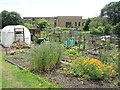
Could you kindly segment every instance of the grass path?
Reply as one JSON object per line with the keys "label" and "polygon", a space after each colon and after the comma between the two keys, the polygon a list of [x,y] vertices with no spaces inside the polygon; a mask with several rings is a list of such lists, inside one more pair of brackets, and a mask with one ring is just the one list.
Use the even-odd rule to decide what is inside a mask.
{"label": "grass path", "polygon": [[[46,82],[45,79],[37,77],[38,76],[35,76],[28,71],[22,70],[21,70],[17,67],[15,65],[11,65],[11,64],[3,60],[2,61],[2,88],[55,88],[55,86],[50,83]],[[2,59],[2,55],[1,55],[2,53],[0,52],[0,60]],[[1,60],[0,62],[0,67],[1,65]],[[1,76],[0,79],[1,81]]]}
{"label": "grass path", "polygon": [[0,90],[1,90],[2,86],[2,53],[0,51]]}

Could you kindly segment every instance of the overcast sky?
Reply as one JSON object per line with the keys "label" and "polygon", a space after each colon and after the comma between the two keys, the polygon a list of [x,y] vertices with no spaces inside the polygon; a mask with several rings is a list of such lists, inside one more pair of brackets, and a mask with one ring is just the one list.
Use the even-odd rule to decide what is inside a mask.
{"label": "overcast sky", "polygon": [[83,16],[84,20],[85,19],[89,17],[95,17],[99,15],[100,14],[100,10],[107,4],[111,2],[120,1],[120,0],[0,0],[0,12],[4,10],[11,11],[15,11],[19,13],[22,17],[45,17],[49,16],[47,17],[62,16]]}

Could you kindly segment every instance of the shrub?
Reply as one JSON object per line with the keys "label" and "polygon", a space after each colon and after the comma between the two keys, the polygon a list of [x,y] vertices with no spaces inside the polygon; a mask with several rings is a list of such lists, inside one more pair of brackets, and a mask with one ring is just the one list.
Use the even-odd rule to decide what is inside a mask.
{"label": "shrub", "polygon": [[118,34],[119,36],[120,32],[120,22],[118,23],[112,27],[112,33],[114,34]]}
{"label": "shrub", "polygon": [[60,44],[53,42],[46,42],[42,43],[40,47],[33,48],[31,51],[31,52],[30,56],[32,69],[36,70],[34,71],[40,71],[38,70],[45,71],[52,70],[55,65],[61,60],[63,52],[63,48]]}
{"label": "shrub", "polygon": [[101,34],[101,31],[99,29],[95,28],[89,32],[92,34]]}

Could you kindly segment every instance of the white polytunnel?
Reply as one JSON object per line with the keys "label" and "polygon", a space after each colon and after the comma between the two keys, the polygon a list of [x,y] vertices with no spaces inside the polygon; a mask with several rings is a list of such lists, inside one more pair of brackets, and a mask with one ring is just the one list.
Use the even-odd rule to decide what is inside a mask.
{"label": "white polytunnel", "polygon": [[6,26],[2,29],[1,34],[1,42],[4,47],[10,47],[12,43],[16,40],[18,40],[25,41],[29,46],[31,43],[31,37],[30,32],[25,26],[21,25],[8,25],[10,26]]}

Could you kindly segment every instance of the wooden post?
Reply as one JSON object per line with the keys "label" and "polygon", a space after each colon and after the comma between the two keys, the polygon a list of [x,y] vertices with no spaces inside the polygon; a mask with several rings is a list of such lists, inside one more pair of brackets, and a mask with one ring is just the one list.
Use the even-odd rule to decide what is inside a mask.
{"label": "wooden post", "polygon": [[23,40],[25,43],[25,38],[24,29],[23,27]]}
{"label": "wooden post", "polygon": [[83,36],[84,40],[84,45],[83,50],[85,50],[85,35]]}
{"label": "wooden post", "polygon": [[80,47],[81,45],[79,44],[83,42],[80,42],[82,36],[81,33],[81,29],[80,31],[79,38],[78,39],[78,43],[79,47],[78,50],[78,54],[80,51]]}
{"label": "wooden post", "polygon": [[8,54],[7,49],[8,48],[5,48],[6,54],[7,55]]}

